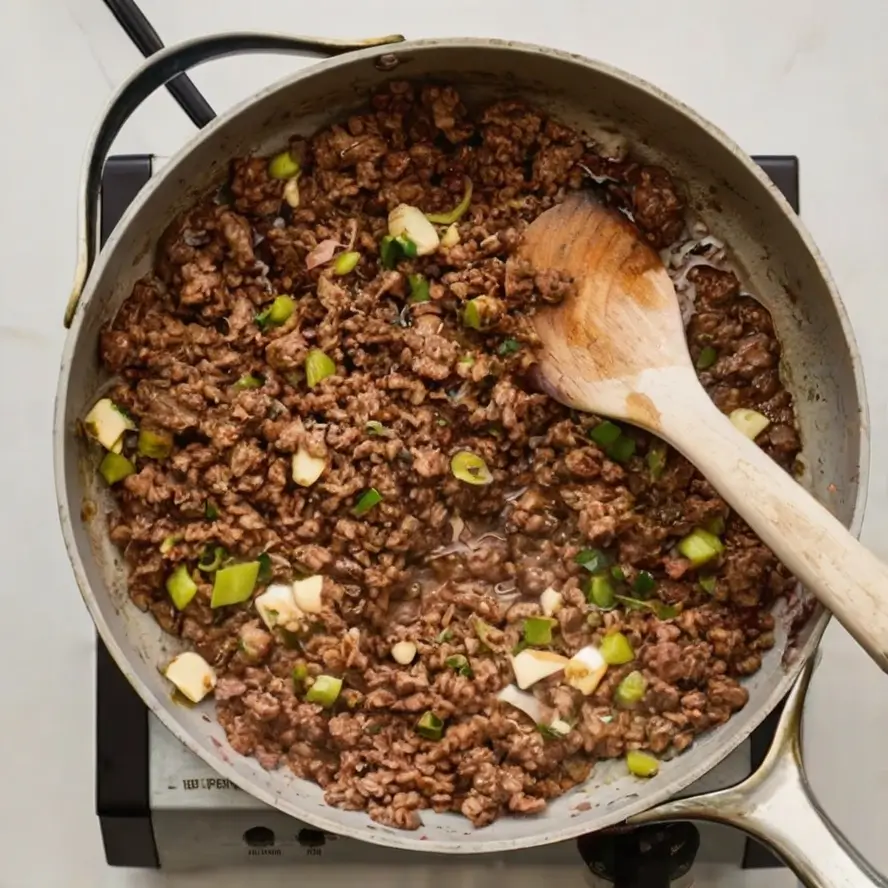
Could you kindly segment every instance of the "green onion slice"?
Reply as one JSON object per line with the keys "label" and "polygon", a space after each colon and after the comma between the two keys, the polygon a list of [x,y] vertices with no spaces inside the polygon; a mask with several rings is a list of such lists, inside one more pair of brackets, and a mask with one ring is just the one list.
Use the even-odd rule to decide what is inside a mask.
{"label": "green onion slice", "polygon": [[699,577],[698,583],[702,590],[710,594],[714,594],[717,586],[717,578],[713,575]]}
{"label": "green onion slice", "polygon": [[268,583],[271,579],[273,574],[271,558],[265,551],[258,556],[257,560],[259,565],[259,569],[257,577],[257,582],[261,584]]}
{"label": "green onion slice", "polygon": [[319,349],[313,349],[308,352],[305,361],[305,366],[306,380],[309,388],[313,388],[324,379],[336,373],[336,366],[332,359]]}
{"label": "green onion slice", "polygon": [[427,711],[421,716],[416,725],[416,732],[428,740],[440,740],[443,733],[443,722],[432,711]]}
{"label": "green onion slice", "polygon": [[458,674],[469,678],[473,677],[473,672],[466,657],[460,653],[449,657],[445,661],[446,665],[452,669]]}
{"label": "green onion slice", "polygon": [[427,278],[421,274],[412,274],[408,276],[408,281],[411,293],[409,302],[418,304],[430,301],[430,287]]}
{"label": "green onion slice", "polygon": [[329,708],[333,706],[340,694],[342,687],[342,679],[326,675],[320,675],[315,678],[313,683],[306,693],[305,698],[306,702],[317,704],[325,708]]}
{"label": "green onion slice", "polygon": [[699,370],[705,370],[714,365],[718,357],[716,349],[711,346],[706,346],[701,351],[696,362],[696,368]]}
{"label": "green onion slice", "polygon": [[469,484],[481,486],[490,484],[493,480],[493,476],[483,458],[470,451],[459,451],[451,457],[451,472],[455,478]]}
{"label": "green onion slice", "polygon": [[402,249],[398,242],[391,235],[386,235],[381,239],[379,249],[380,261],[384,268],[391,270],[395,268],[403,253]]}
{"label": "green onion slice", "polygon": [[210,607],[214,608],[243,603],[251,597],[257,581],[260,565],[258,561],[254,561],[233,565],[217,570],[215,575]]}
{"label": "green onion slice", "polygon": [[601,642],[599,650],[602,657],[608,665],[623,665],[635,659],[635,653],[627,637],[619,632],[606,635]]}
{"label": "green onion slice", "polygon": [[418,254],[418,249],[416,243],[409,238],[404,233],[395,238],[395,241],[403,253],[406,258],[416,258]]}
{"label": "green onion slice", "polygon": [[222,546],[209,547],[208,545],[198,562],[198,569],[206,573],[212,573],[218,570],[222,565],[227,555],[226,550]]}
{"label": "green onion slice", "polygon": [[642,673],[638,671],[633,671],[623,678],[617,687],[614,693],[614,697],[615,701],[618,705],[626,707],[635,705],[642,700],[647,690],[647,682]]}
{"label": "green onion slice", "polygon": [[453,633],[451,629],[446,628],[437,635],[435,639],[437,643],[443,643],[448,641],[452,639]]}
{"label": "green onion slice", "polygon": [[603,610],[608,610],[614,607],[615,603],[615,592],[612,584],[607,576],[599,575],[591,577],[587,595],[588,601]]}
{"label": "green onion slice", "polygon": [[446,213],[436,213],[426,214],[426,218],[431,222],[435,224],[448,225],[455,223],[468,211],[471,201],[473,190],[473,186],[471,180],[465,176],[465,187],[464,194],[460,202],[450,211]]}
{"label": "green onion slice", "polygon": [[626,760],[629,772],[635,776],[647,778],[655,776],[659,770],[659,761],[653,756],[639,750],[631,750],[627,753]]}
{"label": "green onion slice", "polygon": [[298,663],[293,667],[292,674],[292,679],[295,685],[301,686],[308,676],[308,669],[306,663]]}
{"label": "green onion slice", "polygon": [[340,254],[336,257],[333,263],[333,273],[338,276],[344,276],[352,272],[356,267],[361,257],[360,253],[356,251],[348,251]]}
{"label": "green onion slice", "polygon": [[602,551],[598,549],[583,549],[575,556],[574,561],[585,568],[591,573],[597,573],[606,567],[608,562],[608,556]]}
{"label": "green onion slice", "polygon": [[299,162],[290,155],[289,150],[285,150],[271,158],[268,165],[268,172],[271,178],[282,180],[291,179],[295,177],[300,173],[301,169]]}
{"label": "green onion slice", "polygon": [[259,376],[251,373],[243,376],[234,383],[234,388],[237,390],[246,390],[259,388],[264,384],[264,380]]}
{"label": "green onion slice", "polygon": [[182,534],[172,534],[164,538],[159,547],[159,550],[162,555],[167,555],[182,538]]}
{"label": "green onion slice", "polygon": [[514,354],[520,350],[521,346],[519,342],[512,338],[506,338],[497,348],[497,353],[501,356],[506,356]]}
{"label": "green onion slice", "polygon": [[360,497],[352,510],[352,514],[357,517],[363,516],[367,513],[382,501],[383,497],[376,488],[368,488]]}
{"label": "green onion slice", "polygon": [[689,560],[694,567],[699,567],[718,557],[724,550],[724,545],[718,536],[702,528],[696,528],[678,543],[677,547],[680,554]]}
{"label": "green onion slice", "polygon": [[208,499],[205,501],[204,510],[205,518],[212,521],[217,520],[219,516],[218,509],[212,500]]}
{"label": "green onion slice", "polygon": [[141,429],[138,436],[137,449],[139,455],[159,460],[165,459],[170,455],[173,445],[173,436],[167,432],[157,432],[146,429]]}
{"label": "green onion slice", "polygon": [[667,604],[657,599],[646,601],[622,595],[616,595],[614,599],[630,609],[637,610],[650,610],[661,620],[667,620],[675,618],[680,612],[678,608]]}
{"label": "green onion slice", "polygon": [[532,617],[525,620],[523,626],[523,638],[527,645],[534,646],[544,646],[552,643],[552,630],[557,621],[547,617]]}
{"label": "green onion slice", "polygon": [[108,451],[99,465],[99,471],[102,476],[108,485],[113,485],[134,474],[136,470],[134,464],[123,455]]}
{"label": "green onion slice", "polygon": [[199,589],[193,580],[186,565],[181,563],[169,576],[166,581],[166,589],[176,609],[180,611],[184,609],[194,597]]}

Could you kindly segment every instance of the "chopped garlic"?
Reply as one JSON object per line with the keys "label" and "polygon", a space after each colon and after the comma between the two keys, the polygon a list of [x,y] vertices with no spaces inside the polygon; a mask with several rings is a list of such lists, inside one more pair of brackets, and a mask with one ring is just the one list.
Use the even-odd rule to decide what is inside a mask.
{"label": "chopped garlic", "polygon": [[765,416],[757,411],[745,408],[739,408],[732,411],[729,417],[732,424],[749,439],[753,440],[770,425],[770,420]]}
{"label": "chopped garlic", "polygon": [[292,472],[293,480],[301,486],[308,487],[315,483],[321,475],[326,467],[327,462],[326,458],[313,456],[301,446],[292,459]]}
{"label": "chopped garlic", "polygon": [[547,587],[540,597],[540,604],[544,615],[548,617],[552,617],[562,608],[563,602],[562,595],[552,587]]}
{"label": "chopped garlic", "polygon": [[564,669],[567,684],[576,689],[586,696],[591,695],[595,690],[607,671],[608,666],[598,649],[590,645],[583,648],[569,660]]}
{"label": "chopped garlic", "polygon": [[317,614],[321,613],[323,606],[322,598],[323,576],[315,575],[293,583],[293,595],[296,606],[303,612],[311,614]]}
{"label": "chopped garlic", "polygon": [[498,700],[513,706],[523,712],[537,724],[542,723],[543,711],[541,703],[533,694],[520,690],[514,685],[510,684],[503,688],[501,692],[496,696]]}
{"label": "chopped garlic", "polygon": [[207,662],[198,654],[188,650],[174,658],[167,667],[164,673],[166,678],[173,683],[180,692],[191,702],[198,703],[209,693],[213,690],[216,684],[216,674]]}
{"label": "chopped garlic", "polygon": [[415,244],[417,256],[428,255],[436,251],[440,242],[439,236],[434,226],[418,208],[404,204],[400,204],[388,214],[388,231],[390,236],[394,238],[405,238]]}
{"label": "chopped garlic", "polygon": [[291,208],[298,208],[300,203],[300,195],[298,181],[298,177],[294,177],[286,181],[283,192],[284,199]]}
{"label": "chopped garlic", "polygon": [[285,626],[300,623],[304,615],[295,601],[292,586],[284,584],[273,584],[268,587],[265,592],[255,598],[256,609],[264,623],[271,630],[278,626]]}
{"label": "chopped garlic", "polygon": [[401,665],[409,665],[413,660],[417,651],[416,645],[409,641],[402,641],[395,644],[391,650],[391,655],[394,660]]}
{"label": "chopped garlic", "polygon": [[563,670],[568,662],[568,658],[552,652],[532,649],[526,649],[510,658],[517,685],[520,689],[524,690],[539,681]]}
{"label": "chopped garlic", "polygon": [[441,238],[440,243],[441,247],[450,248],[460,244],[460,235],[457,223],[452,223],[446,230]]}
{"label": "chopped garlic", "polygon": [[122,451],[122,437],[124,433],[135,429],[135,425],[126,415],[122,413],[110,399],[105,398],[98,401],[84,419],[84,426],[88,434],[96,440],[107,450],[118,453]]}

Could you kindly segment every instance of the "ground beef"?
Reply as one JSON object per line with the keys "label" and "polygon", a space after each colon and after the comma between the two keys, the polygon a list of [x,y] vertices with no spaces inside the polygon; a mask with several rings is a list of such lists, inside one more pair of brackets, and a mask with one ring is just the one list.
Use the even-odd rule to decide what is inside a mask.
{"label": "ground beef", "polygon": [[[531,815],[588,776],[595,762],[641,748],[660,754],[683,751],[698,733],[724,722],[748,700],[743,682],[774,642],[771,605],[793,585],[786,570],[679,453],[658,461],[652,436],[624,428],[635,449],[619,457],[588,434],[601,420],[574,413],[533,390],[529,382],[537,342],[530,320],[536,305],[560,302],[573,283],[510,260],[529,221],[595,176],[651,243],[664,248],[686,233],[685,202],[667,170],[598,156],[592,143],[533,108],[508,100],[471,114],[453,88],[392,83],[360,114],[290,147],[302,159],[298,207],[261,156],[235,160],[228,186],[173,221],[159,245],[155,265],[100,336],[101,358],[116,380],[110,396],[141,428],[172,435],[173,453],[160,460],[137,455],[134,432],[123,444],[137,471],[117,486],[110,533],[127,558],[131,598],[215,666],[217,714],[235,751],[321,784],[329,802],[406,830],[420,827],[423,809],[460,812],[479,827],[504,814]],[[716,349],[700,379],[722,410],[755,406],[773,421],[758,443],[787,469],[800,448],[790,396],[779,379],[780,348],[769,316],[729,271],[699,265],[689,273],[698,305],[687,332],[692,356]],[[541,615],[540,595],[551,586],[563,596],[550,647],[566,656],[621,631],[635,650],[633,663],[613,668],[587,698],[554,677],[533,687],[546,712],[573,725],[566,737],[544,731],[495,696],[513,677],[508,654],[521,644],[525,620]],[[255,596],[270,582],[322,574],[322,610],[310,620],[268,630],[252,603],[212,608],[212,574],[194,568],[221,548],[223,559],[261,561]],[[460,201],[467,177],[474,184],[470,207],[457,223],[459,242],[386,269],[379,254],[388,212],[405,200],[428,212],[446,212]],[[589,572],[577,556],[593,548],[620,593],[637,601],[605,612],[588,601]],[[675,550],[679,538],[697,527],[715,528],[726,544],[721,556],[699,572]],[[337,276],[329,262],[309,268],[308,255],[330,240],[360,254],[354,270]],[[197,593],[181,612],[170,603],[164,580],[182,564],[196,577]],[[461,450],[483,459],[492,483],[468,485],[451,473],[451,458]],[[309,487],[293,483],[290,460],[300,451],[326,463],[322,475]],[[631,671],[642,672],[647,690],[636,704],[618,706],[615,687]],[[330,709],[311,701],[310,690],[322,674],[342,680],[342,692]],[[322,349],[337,369],[311,388],[306,384],[306,357]],[[295,310],[281,324],[269,323],[267,309],[278,293],[291,296]],[[488,300],[484,330],[462,324],[467,300]],[[443,723],[440,739],[416,730],[423,713]],[[406,666],[394,661],[391,650],[405,640],[417,649]],[[655,583],[646,602],[633,589],[643,570]],[[418,274],[428,283],[428,302],[410,301]],[[379,501],[366,510],[355,507],[370,490]]]}

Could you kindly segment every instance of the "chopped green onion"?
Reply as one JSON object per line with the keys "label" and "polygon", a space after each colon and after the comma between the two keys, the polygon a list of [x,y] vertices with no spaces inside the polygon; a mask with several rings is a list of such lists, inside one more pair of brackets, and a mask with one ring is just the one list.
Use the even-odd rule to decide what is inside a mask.
{"label": "chopped green onion", "polygon": [[608,562],[608,558],[606,554],[600,550],[596,549],[583,549],[575,556],[574,562],[582,566],[591,573],[596,573],[605,568]]}
{"label": "chopped green onion", "polygon": [[496,299],[488,296],[478,296],[467,302],[464,308],[462,318],[464,326],[480,331],[486,329],[499,313],[498,303]]}
{"label": "chopped green onion", "polygon": [[182,538],[181,534],[173,534],[164,538],[160,545],[159,550],[162,555],[167,555]]}
{"label": "chopped green onion", "polygon": [[387,437],[391,435],[391,431],[384,426],[381,422],[374,420],[366,422],[365,429],[368,435],[372,436]]}
{"label": "chopped green onion", "polygon": [[616,595],[615,599],[627,607],[634,610],[650,610],[661,620],[665,620],[672,619],[678,615],[679,611],[677,607],[666,604],[658,599],[654,599],[649,601],[645,601],[627,596]]}
{"label": "chopped green onion", "polygon": [[552,643],[552,630],[557,621],[547,617],[532,617],[525,620],[523,626],[523,636],[526,643],[531,646],[544,646]]}
{"label": "chopped green onion", "polygon": [[653,592],[656,587],[656,581],[650,572],[641,569],[638,573],[632,585],[632,591],[641,597],[646,598]]}
{"label": "chopped green onion", "polygon": [[469,367],[473,366],[475,362],[475,356],[471,353],[467,353],[460,358],[458,362],[460,364]]}
{"label": "chopped green onion", "polygon": [[383,267],[390,270],[395,268],[403,253],[401,246],[393,237],[387,235],[382,238],[379,248],[380,261]]}
{"label": "chopped green onion", "polygon": [[134,474],[136,470],[134,465],[129,459],[122,455],[109,451],[104,457],[99,467],[99,471],[104,479],[109,485],[113,485],[121,481],[130,475]]}
{"label": "chopped green onion", "polygon": [[255,587],[259,571],[260,565],[258,561],[253,561],[233,565],[217,570],[215,574],[210,606],[214,608],[237,604],[247,601],[251,596]]}
{"label": "chopped green onion", "polygon": [[193,580],[186,565],[181,563],[170,575],[165,582],[166,589],[176,609],[180,611],[184,609],[194,597],[199,589]]}
{"label": "chopped green onion", "polygon": [[469,678],[473,677],[473,673],[466,657],[460,653],[449,657],[445,661],[446,665],[452,669],[458,674]]}
{"label": "chopped green onion", "polygon": [[564,734],[555,729],[551,726],[546,724],[537,724],[537,729],[544,738],[548,740],[560,740],[564,739]]}
{"label": "chopped green onion", "polygon": [[301,685],[308,677],[308,669],[306,663],[298,663],[293,667],[292,674],[292,679],[295,685]]}
{"label": "chopped green onion", "polygon": [[609,579],[605,576],[600,575],[591,577],[587,598],[592,603],[602,610],[607,610],[613,608],[615,601],[615,592]]}
{"label": "chopped green onion", "polygon": [[638,671],[633,671],[623,678],[617,687],[614,694],[614,699],[617,704],[625,707],[635,705],[643,699],[647,689],[647,682],[642,673]]}
{"label": "chopped green onion", "polygon": [[711,561],[724,551],[724,544],[716,535],[702,528],[696,528],[676,545],[680,554],[689,560],[694,567],[698,567]]}
{"label": "chopped green onion", "polygon": [[451,211],[444,213],[436,213],[426,214],[426,218],[431,222],[435,224],[446,225],[450,225],[456,222],[466,213],[469,208],[473,191],[473,186],[470,179],[466,176],[464,194],[460,202]]}
{"label": "chopped green onion", "polygon": [[308,352],[305,361],[305,369],[307,385],[311,388],[313,388],[324,379],[336,373],[336,365],[332,359],[319,349],[313,349]]}
{"label": "chopped green onion", "polygon": [[432,711],[427,711],[421,716],[416,725],[416,731],[425,738],[431,740],[440,740],[443,733],[443,723]]}
{"label": "chopped green onion", "polygon": [[626,577],[623,569],[620,565],[616,565],[611,568],[611,576],[619,582],[625,581]]}
{"label": "chopped green onion", "polygon": [[604,448],[613,444],[619,439],[622,434],[621,428],[617,425],[609,420],[605,420],[599,424],[589,432],[589,438]]}
{"label": "chopped green onion", "polygon": [[410,258],[416,258],[418,254],[417,244],[403,233],[394,239],[402,251],[405,257]]}
{"label": "chopped green onion", "polygon": [[344,276],[352,272],[356,267],[362,255],[356,251],[348,251],[338,255],[333,263],[333,273],[338,276]]}
{"label": "chopped green onion", "polygon": [[271,558],[265,551],[258,556],[257,560],[259,565],[259,569],[257,577],[257,582],[261,584],[266,583],[271,579],[273,574]]}
{"label": "chopped green onion", "polygon": [[701,351],[696,362],[696,368],[702,371],[707,369],[716,363],[718,355],[716,349],[711,346],[706,346]]}
{"label": "chopped green onion", "polygon": [[352,510],[352,514],[357,517],[363,516],[384,499],[377,489],[373,488],[368,488],[360,497]]}
{"label": "chopped green onion", "polygon": [[317,704],[325,708],[329,708],[333,706],[340,694],[342,687],[342,679],[326,675],[320,675],[315,678],[313,683],[306,693],[305,698],[306,702]]}
{"label": "chopped green onion", "polygon": [[476,454],[469,451],[458,451],[451,459],[451,471],[454,477],[463,482],[474,485],[487,485],[493,481],[493,476],[484,460]]}
{"label": "chopped green onion", "polygon": [[473,627],[476,635],[482,644],[489,647],[489,634],[495,628],[482,619],[476,618],[473,623]]}
{"label": "chopped green onion", "polygon": [[294,178],[300,173],[301,167],[298,161],[290,154],[289,150],[285,150],[271,158],[268,165],[268,174],[274,179],[285,180]]}
{"label": "chopped green onion", "polygon": [[204,510],[205,518],[212,521],[217,520],[219,516],[218,510],[214,503],[208,498],[205,502]]}
{"label": "chopped green onion", "polygon": [[291,316],[295,309],[295,302],[291,297],[284,295],[279,295],[274,300],[269,308],[262,314],[267,314],[267,323],[271,325],[278,326],[284,324]]}
{"label": "chopped green onion", "polygon": [[221,566],[227,554],[226,550],[220,546],[214,547],[207,547],[198,562],[198,569],[206,573],[211,573],[217,571]]}
{"label": "chopped green onion", "polygon": [[410,303],[424,303],[430,301],[430,292],[429,283],[425,276],[421,274],[412,274],[408,276],[408,282],[411,290]]}
{"label": "chopped green onion", "polygon": [[631,662],[635,657],[635,653],[627,637],[619,632],[606,635],[601,642],[599,650],[602,657],[608,665],[622,665]]}
{"label": "chopped green onion", "polygon": [[659,761],[653,756],[639,750],[631,750],[627,753],[626,760],[629,772],[635,776],[647,778],[655,776],[659,770]]}
{"label": "chopped green onion", "polygon": [[704,526],[707,531],[718,536],[723,534],[726,526],[724,517],[721,515],[716,515],[705,522]]}
{"label": "chopped green onion", "polygon": [[452,639],[453,633],[451,629],[446,628],[437,635],[435,639],[437,643],[443,643],[448,641]]}
{"label": "chopped green onion", "polygon": [[167,432],[156,432],[146,429],[141,429],[138,436],[137,449],[139,455],[159,460],[165,459],[170,455],[173,445],[173,436]]}
{"label": "chopped green onion", "polygon": [[517,353],[521,347],[520,343],[516,339],[509,338],[500,343],[497,349],[497,353],[501,356],[506,356]]}
{"label": "chopped green onion", "polygon": [[627,461],[634,455],[636,448],[636,441],[632,438],[622,434],[616,441],[605,448],[606,455],[615,462],[622,463]]}
{"label": "chopped green onion", "polygon": [[698,583],[702,590],[710,594],[714,594],[717,586],[717,578],[713,575],[708,575],[699,578]]}
{"label": "chopped green onion", "polygon": [[243,376],[234,383],[234,388],[237,390],[242,390],[255,389],[260,387],[264,384],[264,380],[260,377],[251,373]]}
{"label": "chopped green onion", "polygon": [[665,442],[658,440],[650,444],[646,459],[648,468],[651,474],[652,480],[657,481],[662,475],[665,469],[667,454],[667,446]]}

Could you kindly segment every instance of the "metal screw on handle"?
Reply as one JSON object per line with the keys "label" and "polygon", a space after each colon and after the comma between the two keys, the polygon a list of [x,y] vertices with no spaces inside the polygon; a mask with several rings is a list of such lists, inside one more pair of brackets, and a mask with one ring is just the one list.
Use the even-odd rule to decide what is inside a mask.
{"label": "metal screw on handle", "polygon": [[357,50],[403,42],[403,35],[393,35],[357,41],[324,40],[315,38],[257,33],[231,33],[198,38],[169,47],[150,57],[117,91],[110,101],[88,144],[78,194],[78,234],[77,257],[73,286],[66,309],[64,320],[65,328],[70,327],[86,281],[97,254],[97,232],[101,175],[105,160],[116,136],[127,120],[149,95],[173,78],[187,70],[211,60],[246,53],[300,53],[324,57],[340,55]]}

